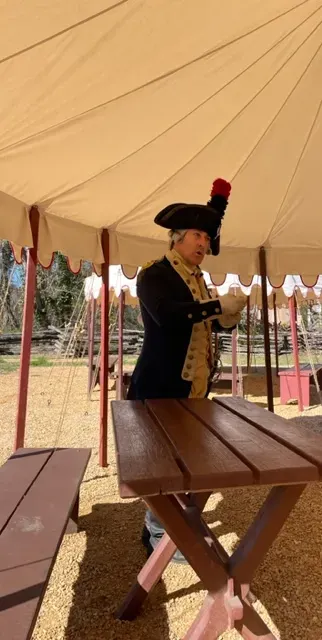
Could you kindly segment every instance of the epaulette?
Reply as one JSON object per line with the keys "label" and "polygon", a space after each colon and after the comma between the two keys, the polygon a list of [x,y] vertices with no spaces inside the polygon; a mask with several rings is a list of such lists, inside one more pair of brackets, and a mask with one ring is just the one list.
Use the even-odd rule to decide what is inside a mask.
{"label": "epaulette", "polygon": [[150,267],[157,262],[157,260],[153,260],[146,263],[146,264],[142,266],[142,271]]}

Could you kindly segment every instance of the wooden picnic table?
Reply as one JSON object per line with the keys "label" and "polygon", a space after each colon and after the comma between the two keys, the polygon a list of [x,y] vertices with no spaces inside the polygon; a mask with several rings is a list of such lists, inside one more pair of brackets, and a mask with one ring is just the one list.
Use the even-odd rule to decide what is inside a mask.
{"label": "wooden picnic table", "polygon": [[[251,605],[250,584],[254,574],[303,492],[307,483],[320,481],[322,471],[322,436],[267,411],[241,398],[222,397],[212,400],[150,400],[145,403],[128,401],[112,401],[112,409],[117,458],[119,489],[122,498],[141,496],[164,526],[166,533],[138,575],[136,581],[117,613],[119,618],[130,620],[136,616],[147,596],[159,579],[178,547],[205,586],[208,594],[197,618],[185,636],[185,640],[215,640],[228,629],[236,628],[245,640],[277,640]],[[238,547],[230,557],[202,518],[202,511],[211,493],[224,488],[253,486],[272,485],[268,496]]]}

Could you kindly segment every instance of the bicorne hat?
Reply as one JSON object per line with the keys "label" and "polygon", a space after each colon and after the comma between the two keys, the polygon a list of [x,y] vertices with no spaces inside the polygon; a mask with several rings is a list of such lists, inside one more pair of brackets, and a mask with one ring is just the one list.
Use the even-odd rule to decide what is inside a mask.
{"label": "bicorne hat", "polygon": [[208,233],[211,239],[210,247],[213,255],[218,255],[220,250],[220,235],[222,220],[227,206],[231,188],[230,183],[218,177],[213,183],[209,201],[206,205],[198,204],[175,203],[167,206],[156,215],[154,222],[158,225],[171,230],[190,229],[197,229]]}

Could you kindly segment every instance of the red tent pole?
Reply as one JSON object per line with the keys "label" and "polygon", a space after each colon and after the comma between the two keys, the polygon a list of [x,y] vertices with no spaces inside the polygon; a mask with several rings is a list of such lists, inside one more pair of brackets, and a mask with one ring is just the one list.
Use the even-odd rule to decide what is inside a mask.
{"label": "red tent pole", "polygon": [[249,373],[250,369],[250,355],[251,351],[250,346],[250,296],[247,296],[247,316],[246,325],[247,345],[247,373]]}
{"label": "red tent pole", "polygon": [[265,248],[261,246],[259,254],[262,300],[262,306],[264,329],[265,360],[266,374],[267,402],[269,411],[274,412],[273,390],[272,369],[271,365],[270,344],[269,330],[268,309],[267,284],[267,280],[266,257]]}
{"label": "red tent pole", "polygon": [[237,396],[237,332],[235,328],[232,332],[232,394],[233,396]]}
{"label": "red tent pole", "polygon": [[297,384],[298,396],[298,408],[301,413],[303,410],[303,396],[302,391],[300,374],[299,353],[297,336],[297,332],[295,312],[294,295],[289,300],[289,306],[290,318],[292,341],[293,351],[295,370]]}
{"label": "red tent pole", "polygon": [[30,211],[29,216],[33,242],[33,247],[29,248],[27,258],[26,280],[23,319],[22,337],[20,363],[20,369],[18,399],[18,407],[16,421],[16,430],[14,446],[15,450],[24,446],[24,444],[28,390],[29,375],[34,309],[34,302],[36,286],[37,253],[38,245],[39,223],[39,212],[37,207],[33,206]]}
{"label": "red tent pole", "polygon": [[103,229],[102,234],[102,247],[104,258],[104,262],[102,266],[101,310],[101,354],[100,377],[100,428],[99,451],[99,463],[101,467],[106,467],[108,456],[107,450],[108,438],[108,383],[109,345],[109,264],[110,260],[109,253],[109,234],[107,229]]}
{"label": "red tent pole", "polygon": [[276,376],[278,376],[279,372],[279,366],[278,345],[278,331],[277,316],[276,299],[276,295],[274,292],[273,296],[274,314],[274,336],[275,348],[275,352],[276,372],[275,370]]}
{"label": "red tent pole", "polygon": [[118,366],[117,389],[117,399],[122,400],[124,395],[123,388],[123,341],[124,319],[125,295],[124,290],[121,290],[119,298],[119,307],[118,330]]}
{"label": "red tent pole", "polygon": [[94,348],[95,328],[96,312],[97,302],[95,298],[91,298],[89,306],[89,311],[88,334],[88,395],[92,394],[91,393],[93,380],[93,366]]}

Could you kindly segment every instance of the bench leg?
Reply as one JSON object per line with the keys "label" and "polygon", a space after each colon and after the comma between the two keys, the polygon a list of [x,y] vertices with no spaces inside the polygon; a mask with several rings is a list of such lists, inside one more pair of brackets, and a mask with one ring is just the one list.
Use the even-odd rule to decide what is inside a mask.
{"label": "bench leg", "polygon": [[78,531],[78,526],[79,506],[79,492],[75,501],[66,530],[66,534],[70,534],[77,533]]}

